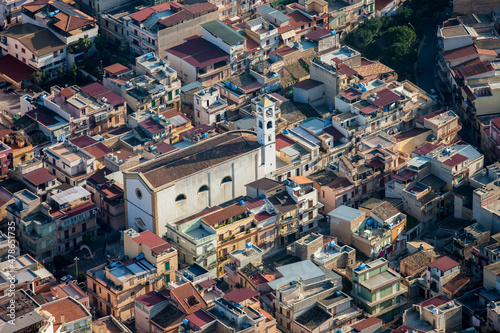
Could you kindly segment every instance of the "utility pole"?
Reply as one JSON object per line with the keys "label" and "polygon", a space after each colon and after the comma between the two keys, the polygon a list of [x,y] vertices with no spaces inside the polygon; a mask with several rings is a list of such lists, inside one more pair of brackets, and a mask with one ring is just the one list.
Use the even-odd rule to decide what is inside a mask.
{"label": "utility pole", "polygon": [[76,256],[74,259],[74,260],[76,264],[76,278],[78,281],[78,273],[79,275],[78,269],[78,265],[79,257]]}

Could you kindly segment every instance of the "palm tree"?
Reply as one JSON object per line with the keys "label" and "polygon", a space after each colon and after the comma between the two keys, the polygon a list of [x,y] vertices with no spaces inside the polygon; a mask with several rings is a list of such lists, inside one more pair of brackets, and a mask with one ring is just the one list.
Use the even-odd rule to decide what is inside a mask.
{"label": "palm tree", "polygon": [[90,50],[92,46],[92,42],[88,37],[88,35],[85,35],[85,36],[79,39],[78,41],[78,45],[84,53],[85,57],[87,57],[87,54],[89,50]]}

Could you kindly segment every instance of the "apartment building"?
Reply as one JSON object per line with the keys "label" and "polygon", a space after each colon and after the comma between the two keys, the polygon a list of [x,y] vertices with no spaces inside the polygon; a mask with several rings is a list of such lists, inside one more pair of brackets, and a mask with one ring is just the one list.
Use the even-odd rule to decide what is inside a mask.
{"label": "apartment building", "polygon": [[[315,306],[323,306],[322,310],[330,313],[329,316],[332,316],[332,311],[335,312],[335,308],[330,308],[331,300],[335,300],[336,296],[341,300],[348,299],[350,302],[350,297],[338,292],[340,287],[333,282],[326,276],[324,271],[319,268],[310,260],[305,260],[282,266],[276,268],[276,279],[268,283],[274,296],[277,301],[274,302],[277,327],[280,331],[289,333],[295,331],[294,322],[298,321],[304,325],[304,320],[300,320],[301,316]],[[347,310],[350,306],[349,302],[340,306],[341,310]]]}
{"label": "apartment building", "polygon": [[45,163],[48,170],[57,177],[60,181],[74,186],[84,183],[86,179],[90,177],[96,170],[97,163],[95,157],[83,149],[81,149],[77,146],[72,144],[68,141],[46,148],[44,151],[47,157]]}
{"label": "apartment building", "polygon": [[166,56],[166,50],[180,44],[186,39],[192,36],[202,34],[202,30],[201,25],[218,18],[218,7],[210,3],[194,4],[187,4],[181,5],[175,2],[171,2],[145,8],[122,18],[113,19],[112,15],[106,15],[102,18],[109,23],[103,26],[115,26],[115,21],[121,26],[124,19],[123,29],[112,31],[108,28],[106,32],[110,34],[114,40],[125,40],[133,53],[140,55],[151,52],[153,52],[162,59]]}
{"label": "apartment building", "polygon": [[230,258],[229,254],[234,250],[243,248],[248,243],[253,243],[258,244],[258,231],[257,224],[255,220],[255,213],[251,211],[245,205],[243,201],[229,206],[206,216],[202,217],[201,221],[205,225],[214,229],[217,235],[217,253],[218,277],[223,275],[224,264],[228,262]]}
{"label": "apartment building", "polygon": [[313,185],[316,189],[318,194],[318,200],[323,204],[323,208],[319,209],[321,213],[327,214],[336,208],[340,207],[342,205],[352,206],[354,202],[350,201],[354,198],[354,186],[347,178],[343,177],[338,178],[333,171],[331,171],[324,169],[309,175],[308,178],[314,181]]}
{"label": "apartment building", "polygon": [[260,56],[263,59],[269,56],[269,53],[277,49],[280,43],[280,36],[278,30],[272,25],[263,17],[258,17],[245,23],[245,32],[247,36],[260,46]]}
{"label": "apartment building", "polygon": [[5,296],[9,296],[11,285],[8,277],[15,276],[17,281],[14,282],[15,295],[22,290],[25,291],[31,290],[35,295],[51,290],[49,289],[57,283],[55,278],[43,265],[28,254],[25,254],[18,256],[12,261],[4,261],[0,263],[0,275],[3,280],[0,284],[0,295]]}
{"label": "apartment building", "polygon": [[[0,313],[0,317],[2,321],[1,326],[3,331],[6,327],[10,329],[12,325],[8,323],[10,311],[7,307],[11,302],[15,302],[17,304],[23,304],[22,309],[17,310],[17,320],[11,332],[33,332],[48,333],[53,332],[53,325],[54,319],[52,315],[46,312],[40,311],[40,305],[35,301],[33,297],[23,290],[19,290],[12,296],[5,295],[0,298],[0,304],[1,308]],[[30,318],[27,320],[22,320],[25,318]]]}
{"label": "apartment building", "polygon": [[28,23],[49,29],[54,34],[67,45],[75,44],[79,39],[85,36],[92,40],[98,35],[98,27],[95,19],[88,15],[78,10],[62,1],[56,0],[51,0],[41,3],[39,2],[29,3],[22,6],[21,17],[23,24]]}
{"label": "apartment building", "polygon": [[427,271],[424,280],[425,287],[426,289],[427,297],[434,297],[438,295],[444,295],[443,286],[454,278],[459,275],[461,269],[460,264],[447,256],[444,256],[428,264],[427,265]]}
{"label": "apartment building", "polygon": [[368,263],[362,263],[352,271],[353,290],[351,294],[357,304],[367,311],[370,317],[377,317],[387,322],[401,315],[400,311],[401,307],[406,301],[403,295],[407,292],[407,288],[402,284],[400,275],[388,267],[388,261],[382,258]]}
{"label": "apartment building", "polygon": [[[11,26],[7,29],[0,32],[0,48],[2,56],[9,55],[37,70],[45,70],[51,79],[56,76],[55,70],[60,67],[66,68],[67,64],[67,45],[52,31],[36,24],[23,21],[23,24]],[[33,40],[40,41],[34,44]]]}
{"label": "apartment building", "polygon": [[207,89],[202,90],[194,93],[194,123],[196,127],[203,124],[213,126],[227,119],[228,111],[227,113],[228,103],[226,99],[221,97],[220,90],[213,86],[212,86]]}
{"label": "apartment building", "polygon": [[87,282],[90,304],[101,313],[105,315],[112,315],[121,320],[125,320],[134,316],[134,302],[136,298],[153,290],[163,290],[169,282],[175,280],[175,272],[178,268],[177,251],[167,242],[149,231],[140,233],[128,228],[124,233],[124,252],[127,260],[119,261],[109,264],[104,264],[87,271]]}
{"label": "apartment building", "polygon": [[459,123],[459,117],[452,111],[440,110],[422,117],[418,119],[416,123],[417,128],[426,128],[432,130],[432,141],[436,140],[444,144],[450,144],[458,140],[458,131],[460,131],[462,127]]}
{"label": "apartment building", "polygon": [[247,286],[245,274],[241,275],[240,271],[248,265],[248,264],[262,262],[262,256],[264,251],[259,248],[252,243],[246,243],[244,249],[238,249],[234,251],[229,254],[230,258],[230,262],[224,265],[224,271],[227,275],[228,282],[233,286],[239,285],[246,288],[251,287],[251,285]]}
{"label": "apartment building", "polygon": [[64,299],[62,298],[70,297],[77,301],[86,308],[89,309],[90,307],[89,298],[87,294],[79,287],[71,281],[67,281],[69,282],[64,282],[54,286],[50,288],[50,290],[41,294],[47,303],[49,303],[59,299]]}
{"label": "apartment building", "polygon": [[53,318],[53,326],[54,332],[71,332],[77,330],[83,333],[92,333],[92,315],[86,307],[71,297],[67,297],[42,305],[41,310],[50,314]]}
{"label": "apartment building", "polygon": [[464,264],[469,261],[472,257],[472,252],[473,248],[489,242],[490,240],[490,231],[477,222],[465,228],[463,233],[453,238],[453,254],[454,258],[462,264]]}
{"label": "apartment building", "polygon": [[414,304],[412,308],[405,310],[403,317],[403,325],[412,329],[420,331],[427,331],[431,330],[440,331],[446,333],[456,332],[462,328],[462,306],[456,302],[451,300],[444,296],[437,296],[418,304]]}
{"label": "apartment building", "polygon": [[82,242],[84,237],[89,235],[93,235],[97,226],[96,220],[97,216],[97,207],[91,200],[91,193],[79,186],[76,186],[67,190],[57,192],[56,194],[50,193],[46,202],[41,203],[41,207],[37,209],[37,211],[22,218],[19,223],[20,228],[23,233],[22,242],[23,248],[39,260],[45,262],[52,259],[56,255],[62,253],[66,253],[76,248]]}

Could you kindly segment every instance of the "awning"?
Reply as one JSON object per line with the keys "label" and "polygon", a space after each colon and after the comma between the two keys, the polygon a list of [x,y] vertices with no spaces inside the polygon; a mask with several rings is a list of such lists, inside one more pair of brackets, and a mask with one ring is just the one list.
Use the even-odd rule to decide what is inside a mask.
{"label": "awning", "polygon": [[42,279],[48,278],[52,276],[52,272],[51,274],[47,269],[43,268],[44,269],[41,269],[34,271],[35,274]]}

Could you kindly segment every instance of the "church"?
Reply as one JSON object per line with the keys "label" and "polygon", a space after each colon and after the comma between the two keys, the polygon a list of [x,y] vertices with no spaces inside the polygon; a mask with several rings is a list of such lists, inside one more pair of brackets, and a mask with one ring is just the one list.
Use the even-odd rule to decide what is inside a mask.
{"label": "church", "polygon": [[195,214],[208,207],[212,207],[246,194],[245,185],[276,171],[275,124],[276,105],[265,95],[256,105],[257,131],[230,131],[199,143],[167,156],[140,165],[124,172],[125,204],[128,228],[132,228],[140,232],[149,230],[161,236],[167,232],[167,224]]}

